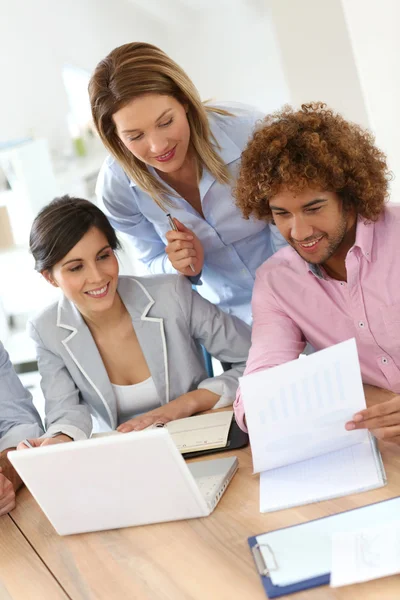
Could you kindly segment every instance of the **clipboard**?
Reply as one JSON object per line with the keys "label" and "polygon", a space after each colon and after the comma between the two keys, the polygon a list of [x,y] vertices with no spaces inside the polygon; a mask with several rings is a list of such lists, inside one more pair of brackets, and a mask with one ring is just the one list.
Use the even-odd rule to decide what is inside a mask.
{"label": "clipboard", "polygon": [[[270,576],[271,571],[277,570],[279,568],[272,549],[268,544],[258,544],[256,536],[248,538],[248,542],[251,550],[258,574],[260,575],[262,584],[268,598],[274,598],[309,589],[323,585],[329,584],[330,580],[330,572],[318,577],[308,579],[285,586],[274,585]],[[272,561],[268,567],[261,553],[261,546],[267,546],[271,555]]]}
{"label": "clipboard", "polygon": [[208,455],[216,453],[225,451],[234,450],[247,446],[249,442],[249,438],[247,433],[241,430],[237,424],[235,418],[233,417],[228,434],[228,438],[226,446],[219,448],[209,449],[190,452],[183,454],[184,459],[194,458],[199,456]]}
{"label": "clipboard", "polygon": [[[282,532],[286,535],[303,536],[304,539],[309,538],[311,529],[316,531],[321,523],[320,531],[328,532],[325,537],[331,539],[331,533],[335,531],[356,531],[364,527],[369,527],[372,521],[375,525],[384,525],[398,519],[400,508],[400,497],[378,502],[359,508],[353,509],[336,514],[280,529],[248,538],[249,545],[255,564],[258,573],[265,591],[268,598],[275,598],[323,585],[330,584],[330,560],[326,572],[320,573],[316,576],[301,578],[286,585],[278,585],[273,583],[271,576],[280,569],[279,558],[274,549],[274,545],[268,538],[276,537]],[[317,543],[313,549],[316,557],[320,551]],[[309,560],[314,560],[310,554]],[[265,540],[259,540],[263,536]]]}

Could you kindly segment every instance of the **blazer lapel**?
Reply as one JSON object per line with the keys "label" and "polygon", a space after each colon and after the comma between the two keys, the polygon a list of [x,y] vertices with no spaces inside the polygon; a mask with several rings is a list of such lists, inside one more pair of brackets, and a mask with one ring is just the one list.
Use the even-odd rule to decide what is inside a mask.
{"label": "blazer lapel", "polygon": [[148,314],[155,301],[151,296],[143,284],[134,278],[120,278],[118,287],[118,291],[124,304],[131,316],[133,325],[139,342],[157,390],[161,404],[165,404],[169,402],[169,380],[167,347],[163,319],[154,316],[150,317]]}
{"label": "blazer lapel", "polygon": [[99,400],[98,405],[98,411],[113,430],[117,427],[117,409],[115,396],[110,381],[99,352],[91,334],[82,316],[73,304],[64,297],[59,301],[57,320],[57,326],[64,329],[68,330],[70,333],[62,342],[71,358],[94,391]]}

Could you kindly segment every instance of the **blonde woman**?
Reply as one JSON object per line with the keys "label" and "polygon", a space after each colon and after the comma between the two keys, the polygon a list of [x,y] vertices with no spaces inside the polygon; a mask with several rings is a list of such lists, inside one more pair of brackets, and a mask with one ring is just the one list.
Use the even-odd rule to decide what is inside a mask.
{"label": "blonde woman", "polygon": [[[226,312],[234,314],[250,324],[251,320],[250,304],[256,269],[284,243],[274,226],[260,221],[243,219],[232,196],[242,153],[257,121],[263,117],[259,111],[238,105],[211,106],[203,104],[195,87],[184,71],[157,47],[144,43],[130,43],[115,49],[98,65],[90,81],[89,90],[94,122],[101,139],[111,155],[104,163],[98,181],[98,197],[113,226],[131,237],[138,257],[152,273],[182,273],[198,286],[201,294]],[[177,231],[172,230],[166,214],[172,213]]]}

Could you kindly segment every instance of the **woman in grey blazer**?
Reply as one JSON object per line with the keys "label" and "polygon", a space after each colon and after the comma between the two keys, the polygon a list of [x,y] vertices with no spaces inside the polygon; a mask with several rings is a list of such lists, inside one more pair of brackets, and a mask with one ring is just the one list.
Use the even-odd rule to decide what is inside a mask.
{"label": "woman in grey blazer", "polygon": [[[37,269],[53,285],[60,288],[63,294],[60,301],[50,306],[29,322],[28,331],[36,344],[38,365],[42,379],[41,383],[46,402],[46,437],[54,437],[56,441],[87,438],[92,432],[92,415],[96,418],[103,430],[117,429],[122,432],[143,428],[155,422],[163,423],[208,409],[231,405],[235,397],[239,377],[243,372],[250,344],[250,328],[237,318],[227,315],[192,290],[190,282],[181,275],[161,275],[145,277],[119,277],[117,259],[114,252],[119,246],[116,234],[104,214],[91,202],[66,196],[55,200],[42,210],[35,220],[31,232],[30,245]],[[232,363],[231,369],[216,377],[208,378],[201,350],[201,344],[219,360]],[[32,440],[33,445],[40,445],[43,439]]]}

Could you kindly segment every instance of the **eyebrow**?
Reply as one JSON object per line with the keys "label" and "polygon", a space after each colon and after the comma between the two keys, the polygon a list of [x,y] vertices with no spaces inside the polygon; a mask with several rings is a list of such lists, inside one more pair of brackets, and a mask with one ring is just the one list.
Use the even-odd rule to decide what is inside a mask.
{"label": "eyebrow", "polygon": [[[75,259],[71,259],[62,264],[62,266],[64,266],[70,263],[75,262],[82,261],[83,263],[83,259],[81,258],[73,258]],[[108,244],[98,251],[96,255],[97,256],[102,253],[105,249],[111,248],[112,247]]]}
{"label": "eyebrow", "polygon": [[[155,122],[158,123],[168,112],[172,111],[172,108],[168,108],[157,118]],[[126,129],[121,132],[123,134],[124,134],[136,132],[140,131],[140,129]]]}
{"label": "eyebrow", "polygon": [[[326,199],[315,199],[302,206],[302,208],[308,208],[315,205],[325,203],[329,200]],[[283,211],[288,212],[285,208],[272,205],[270,205],[270,210]]]}

